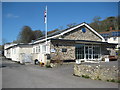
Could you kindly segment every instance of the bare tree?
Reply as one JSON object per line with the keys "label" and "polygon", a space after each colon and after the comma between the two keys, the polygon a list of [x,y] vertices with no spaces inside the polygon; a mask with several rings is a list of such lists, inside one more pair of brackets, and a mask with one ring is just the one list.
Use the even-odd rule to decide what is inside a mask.
{"label": "bare tree", "polygon": [[76,26],[76,23],[70,23],[72,24],[67,24],[67,27],[70,28]]}

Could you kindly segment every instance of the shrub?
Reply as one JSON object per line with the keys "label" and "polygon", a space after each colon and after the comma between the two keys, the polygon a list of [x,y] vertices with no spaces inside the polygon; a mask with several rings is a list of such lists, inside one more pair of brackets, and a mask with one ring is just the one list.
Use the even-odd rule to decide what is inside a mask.
{"label": "shrub", "polygon": [[120,83],[120,80],[118,80],[117,83]]}
{"label": "shrub", "polygon": [[105,58],[102,58],[102,61],[105,61]]}
{"label": "shrub", "polygon": [[82,75],[82,77],[87,78],[91,78],[87,75]]}
{"label": "shrub", "polygon": [[46,65],[46,68],[53,68],[49,65]]}
{"label": "shrub", "polygon": [[115,82],[115,80],[113,79],[111,80],[109,81],[111,82]]}
{"label": "shrub", "polygon": [[101,80],[98,75],[97,78],[99,80]]}

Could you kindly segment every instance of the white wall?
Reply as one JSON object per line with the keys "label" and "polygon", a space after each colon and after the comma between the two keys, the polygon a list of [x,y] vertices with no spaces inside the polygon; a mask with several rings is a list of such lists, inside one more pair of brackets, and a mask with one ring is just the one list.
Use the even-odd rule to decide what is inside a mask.
{"label": "white wall", "polygon": [[[47,42],[49,44],[46,46],[45,47],[46,43],[46,42],[42,43],[39,43],[32,46],[26,45],[20,45],[14,46],[6,50],[4,50],[5,52],[5,54],[6,58],[10,58],[14,61],[21,61],[21,55],[24,54],[31,54],[32,58],[32,60],[35,60],[36,59],[45,63],[46,62],[45,57],[46,52],[48,54],[50,54],[50,41]],[[8,48],[9,47],[13,45],[14,44],[11,45],[10,43],[9,45],[5,45],[4,49]],[[16,45],[15,43],[14,45]]]}
{"label": "white wall", "polygon": [[27,46],[23,47],[25,46],[21,47],[19,47],[19,53],[24,53],[31,54],[32,52],[32,47],[30,46],[25,47]]}
{"label": "white wall", "polygon": [[[5,51],[4,49],[6,58],[9,58],[13,60],[14,61],[21,61],[21,56],[20,58],[21,54],[32,54],[32,46],[26,45],[21,46],[17,45],[18,46],[14,46],[6,50]],[[5,46],[5,48],[8,48],[10,46]]]}
{"label": "white wall", "polygon": [[[32,46],[22,46],[22,47],[19,47],[19,60],[21,64],[22,62],[31,62],[31,59],[32,59]],[[30,57],[28,58],[28,56]],[[26,57],[27,56],[27,57]],[[28,60],[29,59],[29,60]]]}
{"label": "white wall", "polygon": [[120,39],[120,37],[111,37],[107,39],[108,43],[118,43],[118,39]]}
{"label": "white wall", "polygon": [[[4,45],[4,55],[6,58],[12,58],[10,57],[11,56],[11,50],[6,48],[9,48],[10,47],[18,44],[13,44],[12,42],[11,44],[6,44]],[[8,52],[10,53],[8,54]],[[7,50],[6,49],[7,49]]]}
{"label": "white wall", "polygon": [[13,47],[12,50],[11,55],[11,59],[14,61],[19,61],[19,50],[20,50],[19,46],[15,46],[17,47]]}
{"label": "white wall", "polygon": [[[111,37],[107,39],[107,41],[108,43],[112,43],[119,44],[120,38],[120,37]],[[117,48],[120,47],[120,45],[117,45]]]}
{"label": "white wall", "polygon": [[[32,53],[34,54],[32,54],[33,58],[31,59],[36,60],[37,58],[38,61],[46,63],[45,57],[46,51],[47,49],[47,53],[51,54],[50,53],[50,41],[47,42],[49,44],[46,46],[45,47],[46,43],[46,42],[42,43],[40,43],[33,45]],[[39,51],[39,49],[40,49],[40,50]]]}

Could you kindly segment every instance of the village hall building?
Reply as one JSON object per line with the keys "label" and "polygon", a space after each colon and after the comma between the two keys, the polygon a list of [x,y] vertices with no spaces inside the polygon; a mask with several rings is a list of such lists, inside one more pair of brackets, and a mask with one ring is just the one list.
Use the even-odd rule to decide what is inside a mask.
{"label": "village hall building", "polygon": [[[109,52],[107,48],[115,48],[116,46],[116,44],[112,44],[112,43],[105,42],[105,39],[91,27],[87,24],[86,23],[82,23],[80,24],[75,26],[61,31],[55,32],[51,34],[48,34],[47,38],[44,36],[35,41],[31,43],[25,44],[18,44],[10,46],[7,46],[4,51],[5,53],[5,55],[8,59],[8,55],[12,60],[22,62],[22,60],[24,60],[23,56],[21,60],[20,56],[24,54],[24,55],[26,54],[31,56],[31,59],[32,61],[37,60],[41,62],[46,63],[47,59],[52,60],[61,60],[65,61],[70,60],[76,61],[77,60],[82,60],[86,62],[89,61],[100,61],[107,56],[110,55],[110,50]],[[13,55],[14,55],[14,59],[13,59]],[[12,52],[14,51],[15,53]]]}

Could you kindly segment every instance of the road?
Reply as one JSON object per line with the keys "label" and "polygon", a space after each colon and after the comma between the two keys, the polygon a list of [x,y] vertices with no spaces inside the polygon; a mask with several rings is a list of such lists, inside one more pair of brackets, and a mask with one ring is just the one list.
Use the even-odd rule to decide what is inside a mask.
{"label": "road", "polygon": [[42,67],[34,65],[21,65],[15,62],[13,62],[9,60],[3,59],[2,74],[2,88],[118,88],[118,84],[117,83],[107,82],[96,80],[87,79],[79,77],[73,76],[73,64],[69,64],[69,65],[66,64],[58,67],[50,68]]}

